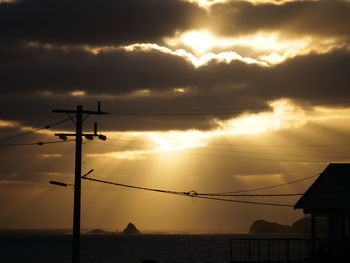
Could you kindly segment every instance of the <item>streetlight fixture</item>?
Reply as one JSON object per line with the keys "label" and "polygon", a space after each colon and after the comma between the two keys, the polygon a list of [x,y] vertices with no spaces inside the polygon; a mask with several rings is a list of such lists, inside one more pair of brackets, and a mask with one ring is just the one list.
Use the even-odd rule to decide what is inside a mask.
{"label": "streetlight fixture", "polygon": [[73,186],[73,184],[69,184],[56,181],[50,181],[49,183],[53,185],[61,186],[65,187],[69,186]]}

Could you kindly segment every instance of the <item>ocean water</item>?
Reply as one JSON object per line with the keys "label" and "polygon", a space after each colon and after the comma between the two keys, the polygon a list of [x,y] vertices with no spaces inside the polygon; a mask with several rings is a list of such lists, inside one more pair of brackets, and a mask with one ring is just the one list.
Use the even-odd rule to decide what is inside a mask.
{"label": "ocean water", "polygon": [[[230,258],[230,254],[229,239],[237,237],[237,235],[171,235],[162,234],[158,235],[83,235],[81,238],[81,263],[141,263],[143,260],[152,259],[159,263],[218,263],[229,262]],[[71,262],[71,236],[60,234],[0,234],[0,263],[65,263]]]}

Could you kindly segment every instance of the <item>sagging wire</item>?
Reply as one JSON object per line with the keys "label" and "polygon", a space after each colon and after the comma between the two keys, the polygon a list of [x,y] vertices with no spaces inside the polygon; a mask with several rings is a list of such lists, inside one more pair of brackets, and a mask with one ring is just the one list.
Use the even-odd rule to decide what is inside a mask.
{"label": "sagging wire", "polygon": [[246,201],[242,200],[228,199],[214,197],[206,196],[202,195],[204,194],[199,194],[195,191],[192,191],[194,190],[188,192],[184,191],[173,191],[160,189],[143,187],[131,185],[123,184],[120,183],[103,180],[87,177],[81,177],[81,179],[86,180],[102,183],[116,186],[134,189],[141,190],[156,192],[161,193],[172,194],[182,196],[189,197],[193,199],[203,199],[219,201],[238,203],[248,204],[255,205],[276,206],[277,207],[293,207],[293,205],[289,204],[272,203],[266,202]]}
{"label": "sagging wire", "polygon": [[69,120],[69,118],[64,119],[59,121],[45,126],[35,129],[25,132],[14,135],[0,139],[0,142],[8,140],[19,137],[27,135],[38,131],[46,129],[50,129],[52,127],[60,124],[65,122]]}

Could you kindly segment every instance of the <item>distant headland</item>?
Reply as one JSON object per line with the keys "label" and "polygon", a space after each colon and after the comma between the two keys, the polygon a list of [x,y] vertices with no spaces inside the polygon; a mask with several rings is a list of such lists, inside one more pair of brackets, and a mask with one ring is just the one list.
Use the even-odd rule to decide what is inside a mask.
{"label": "distant headland", "polygon": [[258,220],[254,221],[249,230],[250,235],[251,234],[266,233],[309,233],[310,229],[310,218],[305,217],[298,220],[291,226],[268,221],[264,220]]}

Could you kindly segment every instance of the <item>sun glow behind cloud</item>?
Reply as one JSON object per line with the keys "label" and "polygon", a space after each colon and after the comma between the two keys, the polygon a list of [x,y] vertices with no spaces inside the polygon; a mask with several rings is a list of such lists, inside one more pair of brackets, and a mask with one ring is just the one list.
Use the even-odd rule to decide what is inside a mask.
{"label": "sun glow behind cloud", "polygon": [[141,51],[145,52],[150,51],[158,51],[167,54],[176,56],[181,57],[186,60],[193,64],[196,68],[207,65],[211,61],[230,63],[231,61],[236,60],[244,62],[248,64],[258,64],[262,66],[267,66],[268,64],[266,62],[260,61],[247,57],[243,57],[236,53],[231,51],[225,52],[221,52],[217,54],[210,52],[198,57],[187,51],[183,49],[178,49],[174,51],[169,48],[161,46],[157,44],[147,43],[141,44],[134,44],[122,47],[124,50],[130,52],[137,51]]}
{"label": "sun glow behind cloud", "polygon": [[277,33],[259,33],[248,36],[225,38],[216,36],[207,30],[200,30],[198,31],[190,31],[176,34],[175,37],[166,38],[164,39],[165,43],[171,46],[175,46],[184,45],[192,50],[196,55],[202,55],[216,48],[233,48],[239,46],[249,47],[250,48],[259,51],[268,51],[281,52],[293,49],[304,49],[309,43],[311,38],[305,38],[293,40],[286,40],[279,37]]}
{"label": "sun glow behind cloud", "polygon": [[[132,160],[138,160],[146,158],[150,156],[161,156],[189,150],[194,150],[208,146],[213,140],[238,136],[255,136],[261,134],[266,134],[272,132],[297,129],[311,122],[325,123],[331,120],[340,121],[344,122],[350,120],[350,108],[337,108],[324,106],[308,107],[302,106],[286,99],[280,99],[269,103],[271,110],[258,113],[251,113],[247,112],[233,118],[227,120],[211,119],[213,128],[209,130],[190,130],[148,131],[104,132],[107,137],[109,142],[115,138],[122,142],[121,146],[124,150],[111,151],[104,153],[96,153],[88,154],[89,157],[110,157],[115,159]],[[33,130],[33,127],[25,126],[12,122],[0,121],[0,127],[9,127],[18,126],[21,130],[26,131]],[[35,132],[38,134],[51,135],[56,131],[43,129]],[[138,146],[130,148],[129,145],[134,143]],[[60,157],[56,155],[42,157]],[[70,131],[61,131],[60,132],[70,133]]]}
{"label": "sun glow behind cloud", "polygon": [[208,8],[215,4],[227,2],[230,0],[180,0],[183,1],[188,2],[196,4],[201,7],[206,8]]}
{"label": "sun glow behind cloud", "polygon": [[138,160],[151,155],[160,155],[186,151],[208,146],[212,140],[224,137],[247,135],[254,136],[260,134],[264,134],[275,131],[296,129],[314,121],[325,121],[331,119],[350,119],[350,109],[337,109],[325,107],[319,107],[305,108],[285,99],[270,102],[271,109],[273,110],[259,113],[246,113],[231,119],[225,121],[214,119],[213,122],[216,127],[207,131],[196,130],[178,131],[129,132],[108,133],[108,137],[113,138],[123,138],[122,140],[133,142],[135,139],[143,145],[146,144],[147,149],[137,150],[110,152],[102,155],[118,159]]}
{"label": "sun glow behind cloud", "polygon": [[279,32],[261,32],[247,36],[231,37],[220,37],[207,30],[177,32],[174,36],[163,38],[164,45],[149,43],[136,43],[121,47],[123,49],[128,52],[140,51],[145,52],[155,51],[170,55],[181,57],[193,64],[196,68],[205,66],[212,61],[230,63],[235,60],[250,64],[256,64],[262,66],[273,66],[299,55],[306,55],[310,53],[324,54],[334,49],[344,46],[343,42],[337,39],[328,38],[326,39],[318,39],[310,37],[304,37],[289,39],[285,38]]}
{"label": "sun glow behind cloud", "polygon": [[[236,59],[249,63],[255,63],[263,65],[273,65],[281,63],[290,58],[300,55],[304,55],[313,52],[321,54],[329,51],[342,45],[337,39],[316,39],[309,37],[303,37],[291,39],[287,39],[277,32],[261,32],[251,35],[235,37],[220,37],[207,30],[200,30],[196,31],[177,32],[174,37],[167,37],[163,39],[166,45],[173,48],[183,48],[188,53],[194,54],[198,61],[212,53],[211,60],[215,59],[219,57],[223,60],[223,56],[227,58],[227,64],[233,60]],[[199,64],[197,61],[197,65],[203,65],[204,63]],[[217,54],[215,50],[220,50]],[[249,51],[241,51],[245,49]]]}
{"label": "sun glow behind cloud", "polygon": [[220,128],[218,129],[225,133],[237,135],[242,134],[258,134],[281,129],[286,129],[295,128],[299,127],[303,125],[307,122],[305,111],[286,100],[278,100],[269,104],[273,108],[273,112],[266,112],[255,114],[246,114],[236,118],[226,121],[215,120],[217,124]]}
{"label": "sun glow behind cloud", "polygon": [[207,136],[201,132],[194,130],[190,130],[185,133],[178,131],[171,131],[164,133],[155,132],[147,133],[147,137],[158,146],[154,149],[159,152],[170,152],[178,150],[190,149],[194,149],[200,147],[205,146],[203,139],[205,140]]}

